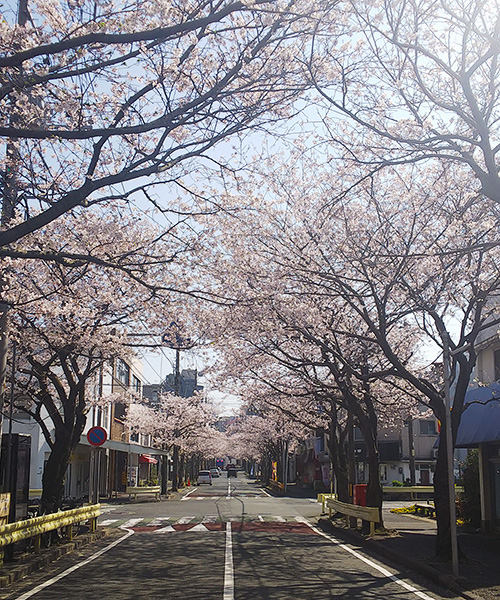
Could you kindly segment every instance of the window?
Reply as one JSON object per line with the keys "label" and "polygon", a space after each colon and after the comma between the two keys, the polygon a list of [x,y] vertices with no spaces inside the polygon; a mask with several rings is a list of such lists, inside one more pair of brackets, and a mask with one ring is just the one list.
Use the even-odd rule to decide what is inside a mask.
{"label": "window", "polygon": [[494,375],[495,381],[496,381],[500,380],[500,350],[495,350],[494,353]]}
{"label": "window", "polygon": [[116,366],[116,377],[119,382],[128,387],[130,383],[130,368],[122,359],[117,359]]}
{"label": "window", "polygon": [[420,434],[423,435],[437,435],[436,426],[436,424],[434,420],[421,420],[419,421],[420,427]]}
{"label": "window", "polygon": [[134,375],[132,375],[132,386],[133,390],[139,394],[140,394],[141,390],[141,382],[139,378],[138,378]]}

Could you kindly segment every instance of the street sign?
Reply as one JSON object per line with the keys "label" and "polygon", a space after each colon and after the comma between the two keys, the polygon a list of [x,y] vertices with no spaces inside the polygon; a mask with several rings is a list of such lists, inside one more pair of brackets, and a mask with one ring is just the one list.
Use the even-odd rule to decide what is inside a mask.
{"label": "street sign", "polygon": [[105,429],[99,426],[95,426],[90,429],[87,434],[87,439],[89,443],[93,446],[100,446],[106,441],[107,437],[107,433]]}

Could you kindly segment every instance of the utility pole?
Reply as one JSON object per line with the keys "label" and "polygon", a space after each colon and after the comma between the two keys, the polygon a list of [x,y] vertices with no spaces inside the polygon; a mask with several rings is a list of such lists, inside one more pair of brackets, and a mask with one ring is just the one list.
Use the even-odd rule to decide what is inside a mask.
{"label": "utility pole", "polygon": [[415,447],[413,427],[413,420],[411,416],[408,419],[408,426],[409,448],[409,456],[410,478],[410,482],[411,486],[415,486],[416,484],[415,454]]}
{"label": "utility pole", "polygon": [[[180,354],[181,350],[186,350],[193,347],[194,343],[188,338],[183,338],[179,331],[179,327],[175,322],[171,322],[167,330],[162,336],[161,340],[163,344],[175,350],[176,353],[175,358],[174,386],[174,392],[176,396],[180,396],[180,382]],[[172,491],[177,491],[178,487],[178,474],[179,452],[179,448],[177,444],[174,444],[173,449],[172,489]]]}

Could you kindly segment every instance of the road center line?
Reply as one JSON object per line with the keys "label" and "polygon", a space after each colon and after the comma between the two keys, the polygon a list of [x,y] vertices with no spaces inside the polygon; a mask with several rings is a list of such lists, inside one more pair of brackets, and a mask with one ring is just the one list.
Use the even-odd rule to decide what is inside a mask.
{"label": "road center line", "polygon": [[86,565],[94,560],[98,558],[109,550],[113,548],[135,533],[131,530],[127,530],[126,534],[120,538],[91,556],[79,563],[67,569],[58,575],[48,580],[22,595],[15,600],[27,600],[39,592],[74,572],[81,567]]}
{"label": "road center line", "polygon": [[354,556],[379,572],[383,575],[402,587],[408,591],[413,593],[422,600],[434,600],[432,597],[420,591],[416,588],[400,579],[384,567],[376,563],[347,545],[340,542],[340,541],[316,527],[306,519],[304,518],[299,521],[307,524],[314,532],[315,532]]}
{"label": "road center line", "polygon": [[231,522],[227,522],[226,527],[226,537],[225,558],[224,581],[224,585],[223,600],[234,600],[234,576],[233,559],[232,536]]}
{"label": "road center line", "polygon": [[230,499],[231,497],[231,483],[228,479],[228,489],[226,499]]}

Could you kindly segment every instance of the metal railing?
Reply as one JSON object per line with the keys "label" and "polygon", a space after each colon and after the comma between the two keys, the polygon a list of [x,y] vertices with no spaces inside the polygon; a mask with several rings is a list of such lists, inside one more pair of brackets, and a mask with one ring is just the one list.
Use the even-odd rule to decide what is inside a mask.
{"label": "metal railing", "polygon": [[332,498],[326,498],[326,504],[329,510],[330,519],[333,511],[343,514],[346,518],[347,527],[349,527],[349,517],[351,517],[365,521],[370,522],[370,535],[374,535],[375,531],[375,524],[380,522],[380,510],[376,507],[368,507],[344,503]]}
{"label": "metal railing", "polygon": [[34,551],[39,552],[41,545],[41,539],[42,535],[60,528],[66,528],[66,535],[70,541],[72,538],[72,525],[88,520],[91,533],[97,530],[97,519],[100,514],[100,504],[96,504],[74,509],[49,514],[11,523],[4,525],[0,525],[0,547],[2,554],[0,561],[3,560],[3,548],[20,541],[32,538]]}

